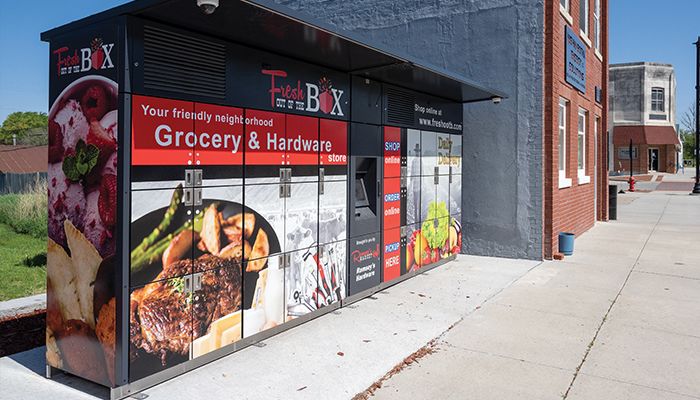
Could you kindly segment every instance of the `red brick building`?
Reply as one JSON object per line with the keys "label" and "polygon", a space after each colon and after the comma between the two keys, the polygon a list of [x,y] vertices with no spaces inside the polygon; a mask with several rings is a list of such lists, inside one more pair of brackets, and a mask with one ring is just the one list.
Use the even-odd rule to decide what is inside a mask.
{"label": "red brick building", "polygon": [[544,258],[552,258],[558,251],[558,236],[560,232],[570,232],[579,235],[592,227],[596,220],[607,220],[608,185],[607,158],[607,127],[608,39],[608,0],[545,0],[544,75],[544,119]]}

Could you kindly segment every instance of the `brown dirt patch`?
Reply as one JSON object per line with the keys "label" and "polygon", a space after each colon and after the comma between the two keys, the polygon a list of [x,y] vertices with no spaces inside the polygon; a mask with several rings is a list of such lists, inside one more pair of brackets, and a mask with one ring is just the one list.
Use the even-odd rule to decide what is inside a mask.
{"label": "brown dirt patch", "polygon": [[45,337],[46,315],[45,310],[37,310],[32,312],[4,318],[0,320],[0,357],[2,357],[45,345]]}

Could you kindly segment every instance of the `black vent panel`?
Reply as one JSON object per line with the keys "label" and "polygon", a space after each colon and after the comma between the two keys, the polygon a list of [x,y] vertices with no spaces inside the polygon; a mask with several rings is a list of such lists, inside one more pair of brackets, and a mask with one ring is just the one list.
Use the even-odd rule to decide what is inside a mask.
{"label": "black vent panel", "polygon": [[414,117],[415,97],[412,93],[394,88],[390,87],[386,87],[387,103],[387,122],[389,123],[405,125],[411,125],[415,124]]}
{"label": "black vent panel", "polygon": [[155,90],[224,99],[226,95],[226,48],[224,44],[216,43],[186,35],[147,25],[144,29],[144,47],[143,80],[145,89]]}

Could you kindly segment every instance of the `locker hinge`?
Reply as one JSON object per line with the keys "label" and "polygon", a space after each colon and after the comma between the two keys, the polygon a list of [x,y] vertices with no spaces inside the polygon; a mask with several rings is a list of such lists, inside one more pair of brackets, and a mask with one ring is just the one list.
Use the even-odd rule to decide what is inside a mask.
{"label": "locker hinge", "polygon": [[324,186],[325,172],[324,168],[320,168],[319,171],[319,186],[318,191],[319,189],[319,195],[323,195],[324,193]]}

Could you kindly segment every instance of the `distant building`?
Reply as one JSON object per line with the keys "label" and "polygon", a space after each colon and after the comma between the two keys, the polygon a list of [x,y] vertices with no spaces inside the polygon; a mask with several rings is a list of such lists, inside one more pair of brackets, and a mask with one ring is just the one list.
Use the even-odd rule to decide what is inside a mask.
{"label": "distant building", "polygon": [[0,194],[19,192],[23,191],[28,185],[32,184],[38,179],[46,179],[48,160],[48,147],[44,145],[40,146],[22,146],[0,145]]}
{"label": "distant building", "polygon": [[646,174],[653,171],[675,173],[679,162],[681,145],[676,128],[676,80],[673,65],[645,62],[611,64],[609,68],[609,127],[612,133],[611,137],[610,172],[629,173],[630,167],[630,140],[632,140],[632,168],[634,173]]}
{"label": "distant building", "polygon": [[25,173],[46,172],[48,163],[48,147],[44,145],[40,146],[22,146],[0,145],[0,174],[11,173],[20,174]]}

